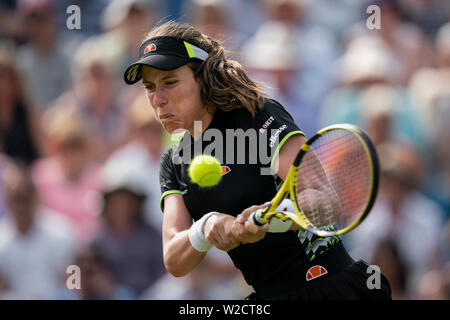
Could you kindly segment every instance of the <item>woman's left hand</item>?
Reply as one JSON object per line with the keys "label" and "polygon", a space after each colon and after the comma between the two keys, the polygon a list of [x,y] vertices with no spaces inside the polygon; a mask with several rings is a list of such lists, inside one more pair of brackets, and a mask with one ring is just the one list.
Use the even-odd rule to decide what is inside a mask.
{"label": "woman's left hand", "polygon": [[238,246],[240,243],[235,237],[231,230],[234,223],[235,218],[230,215],[219,213],[213,215],[207,219],[203,227],[203,231],[206,239],[213,245],[217,248],[224,251],[229,251]]}

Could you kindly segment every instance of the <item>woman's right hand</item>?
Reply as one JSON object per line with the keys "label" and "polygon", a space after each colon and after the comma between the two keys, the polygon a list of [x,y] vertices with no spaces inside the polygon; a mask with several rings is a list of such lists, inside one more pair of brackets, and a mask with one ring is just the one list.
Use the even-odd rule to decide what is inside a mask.
{"label": "woman's right hand", "polygon": [[248,220],[250,215],[254,212],[260,209],[266,208],[270,203],[266,203],[262,205],[255,205],[243,210],[241,214],[237,216],[235,220],[233,225],[232,232],[237,240],[239,238],[240,243],[244,244],[257,242],[263,239],[269,228],[269,224],[267,223],[262,226],[258,226],[252,222]]}
{"label": "woman's right hand", "polygon": [[213,215],[207,219],[203,227],[203,231],[206,239],[213,245],[217,248],[224,251],[228,251],[237,247],[240,243],[232,232],[232,228],[235,218],[230,215],[218,213],[218,214]]}

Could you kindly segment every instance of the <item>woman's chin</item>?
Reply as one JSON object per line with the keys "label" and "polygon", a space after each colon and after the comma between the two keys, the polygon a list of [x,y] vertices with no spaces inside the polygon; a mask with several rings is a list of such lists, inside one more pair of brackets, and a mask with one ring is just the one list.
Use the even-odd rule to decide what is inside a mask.
{"label": "woman's chin", "polygon": [[179,125],[168,123],[167,124],[163,124],[163,126],[166,132],[168,132],[170,134],[176,134],[184,131],[186,130]]}

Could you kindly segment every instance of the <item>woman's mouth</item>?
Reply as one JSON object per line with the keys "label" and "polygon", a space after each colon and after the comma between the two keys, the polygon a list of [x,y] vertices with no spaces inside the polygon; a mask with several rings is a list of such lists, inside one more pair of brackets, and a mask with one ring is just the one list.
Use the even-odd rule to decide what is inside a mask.
{"label": "woman's mouth", "polygon": [[160,115],[159,118],[162,121],[167,121],[173,119],[175,116],[172,114],[162,114],[164,115]]}

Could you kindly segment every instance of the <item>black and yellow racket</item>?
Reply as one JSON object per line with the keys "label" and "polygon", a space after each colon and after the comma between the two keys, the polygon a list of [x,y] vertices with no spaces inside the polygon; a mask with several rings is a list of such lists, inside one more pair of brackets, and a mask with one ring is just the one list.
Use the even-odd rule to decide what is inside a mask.
{"label": "black and yellow racket", "polygon": [[[285,181],[267,208],[256,211],[250,217],[257,225],[263,225],[272,219],[291,220],[302,228],[310,231],[322,237],[340,235],[350,231],[359,225],[369,213],[376,198],[379,180],[379,167],[377,155],[374,146],[367,134],[361,129],[356,126],[348,124],[340,124],[327,127],[318,132],[303,145],[289,171]],[[295,212],[283,211],[276,211],[283,199],[291,199]]]}

